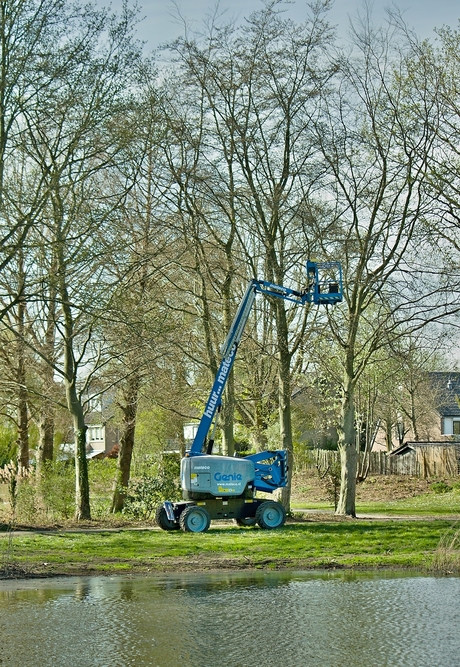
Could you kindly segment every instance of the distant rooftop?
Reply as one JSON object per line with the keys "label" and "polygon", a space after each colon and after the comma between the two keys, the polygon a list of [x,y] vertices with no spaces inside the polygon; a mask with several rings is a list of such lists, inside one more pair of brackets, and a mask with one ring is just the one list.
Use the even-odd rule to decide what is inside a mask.
{"label": "distant rooftop", "polygon": [[430,372],[428,375],[434,389],[438,392],[437,401],[437,409],[441,416],[460,417],[460,406],[459,402],[460,396],[460,372]]}

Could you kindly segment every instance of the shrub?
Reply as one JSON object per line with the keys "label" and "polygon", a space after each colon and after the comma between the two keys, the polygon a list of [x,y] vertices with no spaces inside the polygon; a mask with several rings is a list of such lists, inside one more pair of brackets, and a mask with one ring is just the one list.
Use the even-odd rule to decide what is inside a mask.
{"label": "shrub", "polygon": [[17,449],[16,439],[18,434],[12,425],[8,425],[0,424],[0,468],[2,468],[11,461],[16,459]]}
{"label": "shrub", "polygon": [[169,457],[164,457],[158,473],[154,475],[144,474],[139,478],[130,482],[126,494],[123,513],[128,516],[137,519],[148,519],[154,514],[156,507],[165,500],[176,500],[180,498],[179,470],[179,461]]}
{"label": "shrub", "polygon": [[441,494],[446,493],[452,490],[452,487],[442,480],[441,480],[437,482],[434,482],[431,486],[432,491],[436,494]]}
{"label": "shrub", "polygon": [[39,482],[40,486],[39,488],[43,501],[46,514],[50,517],[68,519],[72,517],[75,510],[75,470],[73,462],[61,461],[55,461],[46,465],[44,477]]}
{"label": "shrub", "polygon": [[91,512],[93,519],[101,519],[109,515],[111,507],[113,485],[116,474],[117,460],[114,458],[107,457],[101,460],[92,460],[88,462],[88,470],[91,498]]}
{"label": "shrub", "polygon": [[15,505],[17,519],[23,522],[32,524],[37,522],[37,519],[40,513],[38,504],[38,500],[34,481],[31,477],[21,479],[18,483],[17,489],[16,506]]}
{"label": "shrub", "polygon": [[31,472],[28,477],[19,480],[18,485],[16,508],[17,519],[26,523],[35,524],[43,522],[67,519],[72,517],[75,507],[75,471],[72,463],[61,461],[45,463],[42,475],[35,475]]}
{"label": "shrub", "polygon": [[433,561],[433,568],[444,573],[460,572],[460,530],[457,523],[453,526],[447,530],[441,538],[438,546],[434,554]]}

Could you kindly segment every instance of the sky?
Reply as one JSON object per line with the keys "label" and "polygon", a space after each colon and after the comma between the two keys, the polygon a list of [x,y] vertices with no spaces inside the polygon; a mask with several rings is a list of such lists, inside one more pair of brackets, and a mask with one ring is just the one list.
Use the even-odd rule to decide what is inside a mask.
{"label": "sky", "polygon": [[[434,38],[433,28],[445,25],[457,27],[460,16],[460,3],[455,0],[383,0],[372,1],[374,21],[378,23],[385,18],[385,8],[394,4],[403,11],[406,22],[421,37]],[[183,29],[174,16],[174,3],[170,0],[138,0],[144,19],[138,27],[138,37],[145,41],[147,51],[154,50],[163,43],[182,35]],[[333,7],[329,14],[330,22],[336,25],[340,36],[346,38],[350,16],[355,16],[362,5],[362,0],[335,0]],[[198,28],[209,10],[215,7],[215,0],[175,0],[182,14],[192,26]],[[228,16],[241,21],[252,12],[262,7],[262,0],[220,0],[220,7],[228,10]],[[287,6],[287,15],[299,22],[307,17],[307,0],[292,0]],[[112,5],[115,9],[121,4],[121,0],[112,0]],[[100,4],[108,4],[108,2],[100,0]]]}

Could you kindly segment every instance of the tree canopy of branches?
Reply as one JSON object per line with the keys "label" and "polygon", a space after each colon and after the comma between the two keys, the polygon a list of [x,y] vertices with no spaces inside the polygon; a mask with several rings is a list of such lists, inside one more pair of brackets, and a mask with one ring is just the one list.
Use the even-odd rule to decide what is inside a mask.
{"label": "tree canopy of branches", "polygon": [[[129,480],[139,407],[160,408],[167,424],[168,437],[183,446],[182,425],[198,418],[219,363],[219,350],[248,281],[254,277],[301,289],[305,286],[305,260],[340,260],[344,274],[344,302],[334,308],[292,308],[279,299],[257,301],[227,388],[219,436],[223,453],[232,454],[240,440],[253,447],[276,446],[294,454],[291,414],[292,392],[305,384],[306,373],[316,372],[323,390],[327,386],[329,423],[339,396],[341,407],[336,417],[342,473],[338,513],[354,516],[359,447],[363,432],[370,443],[376,419],[386,422],[388,438],[402,413],[416,434],[423,427],[415,392],[424,380],[414,370],[421,362],[412,343],[441,324],[454,330],[459,304],[459,248],[458,61],[459,33],[447,28],[439,32],[439,44],[419,43],[396,16],[382,27],[374,27],[368,14],[354,24],[349,45],[339,45],[328,21],[329,0],[312,3],[302,24],[285,18],[282,0],[268,0],[241,25],[226,21],[217,8],[198,35],[184,26],[184,36],[168,46],[170,63],[157,69],[135,40],[136,9],[124,4],[119,15],[92,5],[81,7],[65,0],[6,0],[0,3],[0,265],[1,411],[16,428],[20,469],[28,468],[30,420],[38,425],[37,468],[40,476],[53,456],[57,412],[66,410],[75,441],[77,519],[91,518],[87,462],[87,414],[91,396],[110,393],[122,435],[111,510],[122,510]],[[282,502],[289,509],[290,485],[282,493]],[[386,394],[402,396],[398,405],[384,400]]]}

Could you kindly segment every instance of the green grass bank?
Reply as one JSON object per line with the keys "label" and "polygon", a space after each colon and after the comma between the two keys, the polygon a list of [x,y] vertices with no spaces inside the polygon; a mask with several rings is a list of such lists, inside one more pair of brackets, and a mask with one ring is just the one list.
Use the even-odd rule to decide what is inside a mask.
{"label": "green grass bank", "polygon": [[81,529],[70,531],[14,532],[5,531],[0,534],[0,577],[25,576],[53,576],[60,575],[197,571],[231,569],[390,568],[413,568],[427,571],[460,572],[460,549],[458,525],[446,520],[345,520],[290,521],[282,529],[271,531],[214,524],[208,532],[203,534],[187,534],[180,531],[164,532],[154,528],[136,529],[123,528],[108,530]]}

